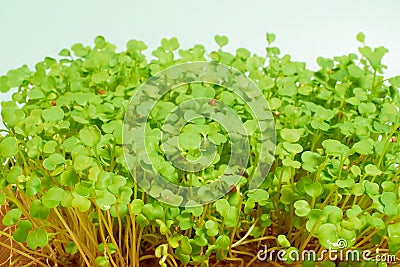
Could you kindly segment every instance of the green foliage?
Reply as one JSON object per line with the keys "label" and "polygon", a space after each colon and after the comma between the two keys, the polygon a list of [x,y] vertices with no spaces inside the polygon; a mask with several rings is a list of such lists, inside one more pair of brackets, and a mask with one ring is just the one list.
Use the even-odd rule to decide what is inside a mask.
{"label": "green foliage", "polygon": [[[18,88],[11,101],[1,103],[1,113],[6,128],[0,138],[0,203],[8,210],[1,222],[12,229],[12,238],[32,251],[40,250],[62,260],[47,258],[54,265],[70,265],[123,266],[136,264],[145,253],[155,254],[161,266],[185,264],[208,266],[210,257],[220,260],[241,257],[240,250],[253,251],[245,247],[259,240],[272,240],[268,245],[282,247],[287,252],[311,246],[333,248],[338,240],[345,240],[348,247],[374,249],[376,244],[384,244],[394,254],[400,249],[400,206],[399,175],[400,153],[399,132],[400,127],[399,102],[400,75],[387,79],[383,74],[382,58],[387,52],[386,47],[371,48],[365,45],[365,35],[359,32],[356,39],[363,44],[358,53],[316,60],[321,69],[314,72],[307,69],[303,62],[295,62],[272,46],[276,35],[266,34],[266,56],[258,56],[243,48],[237,49],[234,55],[222,49],[228,44],[227,36],[215,36],[219,49],[208,53],[200,44],[184,51],[175,37],[161,39],[161,46],[152,52],[153,58],[149,61],[143,53],[148,47],[139,40],[128,41],[125,51],[119,52],[101,36],[95,38],[94,47],[75,44],[69,49],[62,49],[58,59],[46,58],[31,70],[25,66],[9,72],[0,78],[0,93]],[[208,118],[197,118],[200,108],[187,110],[180,115],[185,124],[174,145],[161,144],[161,125],[175,107],[189,99],[203,97],[210,98],[206,105],[213,105],[218,101],[226,104],[241,118],[243,136],[249,137],[250,154],[246,169],[228,169],[229,175],[221,186],[227,186],[227,195],[213,203],[201,206],[194,199],[182,207],[174,207],[157,201],[145,193],[144,189],[179,206],[182,202],[182,197],[154,183],[147,183],[143,189],[135,182],[147,175],[146,171],[129,172],[127,164],[138,164],[124,157],[122,142],[123,120],[131,97],[141,85],[156,73],[170,66],[192,61],[208,61],[229,65],[244,73],[260,88],[273,113],[277,132],[276,152],[271,170],[259,188],[249,188],[249,178],[257,171],[254,167],[259,159],[260,128],[267,126],[258,124],[245,101],[233,92],[212,84],[202,83],[185,84],[175,88],[153,107],[150,102],[135,103],[138,116],[145,116],[150,112],[146,144],[150,161],[142,159],[150,168],[156,168],[168,181],[185,186],[200,186],[211,183],[227,169],[231,152],[230,137],[220,124]],[[204,144],[215,144],[216,154],[209,166],[202,171],[187,172],[175,167],[164,155],[165,151],[181,152],[188,160],[199,160],[201,153],[208,153]],[[208,199],[213,192],[199,191],[200,198]],[[158,94],[150,88],[144,92],[151,98]],[[322,265],[331,266],[335,264],[327,261]]]}

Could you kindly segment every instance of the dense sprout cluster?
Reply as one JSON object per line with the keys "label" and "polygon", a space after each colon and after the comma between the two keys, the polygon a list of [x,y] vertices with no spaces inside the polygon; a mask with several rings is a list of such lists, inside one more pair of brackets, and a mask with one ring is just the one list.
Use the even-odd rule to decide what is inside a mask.
{"label": "dense sprout cluster", "polygon": [[[0,202],[8,211],[1,222],[11,230],[0,233],[24,245],[17,252],[27,251],[39,265],[46,266],[45,259],[64,266],[73,263],[102,266],[136,266],[154,256],[162,266],[186,264],[208,266],[211,260],[231,260],[252,265],[262,244],[290,251],[295,250],[333,248],[337,240],[345,240],[347,248],[374,249],[377,245],[395,255],[400,249],[400,200],[399,182],[400,146],[398,133],[400,128],[400,76],[387,79],[382,75],[385,67],[380,61],[387,51],[383,46],[373,49],[364,44],[364,37],[361,33],[356,37],[362,44],[358,53],[329,58],[318,58],[319,71],[310,71],[303,62],[294,62],[272,45],[275,35],[267,34],[266,56],[258,56],[241,47],[232,54],[222,48],[229,42],[226,36],[215,36],[220,49],[208,53],[201,44],[185,50],[180,48],[176,38],[163,39],[150,60],[142,52],[148,48],[142,41],[132,40],[127,43],[126,51],[120,52],[102,37],[97,37],[93,47],[76,44],[60,52],[58,59],[47,57],[32,70],[26,66],[10,71],[0,78],[0,92],[16,89],[11,101],[2,102],[1,114],[6,128],[0,137]],[[251,151],[247,168],[234,171],[241,177],[223,198],[203,206],[176,207],[161,203],[147,195],[137,184],[128,169],[124,157],[122,143],[123,120],[131,98],[137,88],[156,73],[173,65],[197,61],[216,62],[230,66],[245,74],[260,88],[273,113],[276,127],[276,153],[270,172],[258,189],[248,190],[248,180],[258,159],[259,130],[246,104],[235,94],[215,85],[208,84],[184,85],[177,88],[162,100],[150,115],[152,129],[148,138],[159,172],[167,179],[175,183],[195,186],[204,185],[225,171],[230,153],[229,137],[223,127],[210,119],[199,119],[185,126],[180,138],[186,156],[196,158],[203,136],[218,146],[218,155],[210,167],[201,172],[183,172],[175,168],[162,153],[159,126],[175,106],[191,98],[208,97],[229,105],[240,117],[249,135]],[[151,187],[154,194],[174,198],[160,187]],[[146,112],[146,105],[138,104],[137,112]],[[314,267],[314,260],[307,263]]]}

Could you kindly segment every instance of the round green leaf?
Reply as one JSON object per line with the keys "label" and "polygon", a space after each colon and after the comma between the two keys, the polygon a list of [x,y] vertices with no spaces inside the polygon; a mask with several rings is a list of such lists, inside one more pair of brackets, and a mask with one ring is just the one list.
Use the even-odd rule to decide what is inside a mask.
{"label": "round green leaf", "polygon": [[2,220],[2,223],[6,226],[10,226],[16,224],[18,220],[19,220],[22,215],[22,211],[18,209],[10,209],[5,215]]}
{"label": "round green leaf", "polygon": [[52,208],[56,208],[64,198],[65,197],[65,193],[63,189],[62,188],[54,187],[52,188],[50,188],[42,197],[42,202],[44,206],[51,209]]}
{"label": "round green leaf", "polygon": [[300,217],[304,217],[308,215],[310,213],[311,209],[311,208],[308,202],[304,200],[299,200],[294,203],[295,210],[295,214]]}
{"label": "round green leaf", "polygon": [[111,193],[105,190],[103,191],[97,191],[95,201],[99,208],[103,210],[109,210],[113,204],[114,205],[116,202],[116,197]]}
{"label": "round green leaf", "polygon": [[42,115],[43,119],[50,122],[59,121],[63,119],[64,117],[64,111],[59,107],[52,107],[52,108],[44,110],[43,109]]}
{"label": "round green leaf", "polygon": [[301,129],[287,129],[285,128],[281,130],[280,134],[282,138],[288,142],[293,143],[299,141],[302,133],[304,131]]}
{"label": "round green leaf", "polygon": [[221,47],[225,46],[228,44],[228,40],[229,41],[227,36],[220,35],[216,35],[215,38],[216,43]]}
{"label": "round green leaf", "polygon": [[257,189],[250,191],[247,195],[249,198],[256,202],[267,200],[269,199],[269,194],[266,190],[260,189]]}
{"label": "round green leaf", "polygon": [[79,133],[79,137],[82,142],[83,143],[88,146],[93,147],[98,143],[100,142],[101,137],[101,133],[97,126],[94,126],[90,127],[86,127],[82,129]]}
{"label": "round green leaf", "polygon": [[30,208],[30,215],[34,218],[38,218],[44,220],[47,218],[50,212],[50,210],[48,207],[44,206],[40,200],[35,200],[31,203]]}
{"label": "round green leaf", "polygon": [[8,158],[13,156],[17,154],[18,152],[18,144],[16,138],[12,137],[5,137],[7,138],[2,139],[0,143],[0,158]]}
{"label": "round green leaf", "polygon": [[26,241],[29,248],[34,250],[39,247],[42,248],[43,248],[47,245],[48,241],[48,235],[46,231],[42,229],[36,229],[28,234],[27,239]]}

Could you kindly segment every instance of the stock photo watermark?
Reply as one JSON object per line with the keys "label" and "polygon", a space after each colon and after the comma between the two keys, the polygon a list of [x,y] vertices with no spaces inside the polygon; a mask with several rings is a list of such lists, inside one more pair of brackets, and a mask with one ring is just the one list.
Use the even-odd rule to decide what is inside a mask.
{"label": "stock photo watermark", "polygon": [[[174,66],[161,71],[146,81],[133,95],[124,119],[123,136],[124,155],[132,177],[141,177],[135,181],[148,194],[159,201],[175,206],[199,206],[219,199],[228,193],[243,177],[243,170],[247,169],[251,152],[249,138],[256,139],[258,155],[249,178],[249,190],[257,189],[261,184],[268,173],[274,158],[275,148],[275,129],[274,118],[262,91],[248,78],[241,72],[231,67],[221,64],[205,62],[194,62]],[[224,172],[211,181],[193,183],[191,174],[204,171],[218,161],[220,156],[217,152],[217,146],[225,141],[229,139],[229,161],[224,168]],[[241,116],[229,104],[229,94],[233,95],[247,107],[253,118],[244,122]],[[180,88],[192,91],[192,97],[169,101]],[[188,174],[188,178],[182,182],[178,173],[174,169]],[[227,97],[216,99],[215,91],[219,89]],[[226,134],[215,132],[213,123],[218,124]],[[160,156],[158,143],[161,143],[162,156]],[[254,129],[258,129],[256,135]]]}
{"label": "stock photo watermark", "polygon": [[258,260],[263,262],[270,261],[287,262],[285,263],[296,262],[312,261],[315,262],[322,262],[327,260],[332,261],[346,262],[350,261],[355,262],[385,262],[389,264],[393,264],[396,263],[396,256],[382,251],[379,247],[372,250],[364,250],[347,248],[347,241],[343,239],[340,239],[335,242],[331,242],[333,248],[324,249],[318,252],[311,249],[305,249],[301,251],[292,247],[288,249],[276,249],[270,248],[266,245],[258,251],[257,256]]}

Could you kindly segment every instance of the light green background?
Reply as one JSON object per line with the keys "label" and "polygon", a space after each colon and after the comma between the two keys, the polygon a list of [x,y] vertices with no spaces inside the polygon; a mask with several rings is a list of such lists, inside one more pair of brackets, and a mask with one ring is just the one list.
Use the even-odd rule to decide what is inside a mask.
{"label": "light green background", "polygon": [[[134,38],[142,40],[149,46],[149,50],[154,49],[158,46],[161,38],[174,36],[178,37],[182,47],[186,48],[198,43],[204,44],[209,50],[217,48],[214,42],[214,34],[223,34],[229,36],[230,42],[227,49],[233,51],[239,47],[245,47],[256,53],[263,53],[265,44],[265,32],[274,32],[277,36],[276,45],[285,53],[292,55],[292,59],[305,61],[310,68],[316,68],[315,60],[317,56],[332,56],[357,51],[358,43],[354,40],[357,32],[362,31],[367,35],[366,42],[372,46],[383,45],[391,51],[383,61],[388,67],[387,76],[400,75],[400,1],[353,1],[337,0],[333,1],[313,0],[281,1],[263,1],[207,0],[203,1],[181,0],[164,1],[160,0],[141,1],[67,0],[62,1],[38,0],[32,1],[24,0],[1,0],[0,7],[0,75],[6,74],[8,70],[26,64],[31,67],[46,56],[55,56],[62,48],[69,47],[77,41],[91,46],[95,35],[103,35],[120,49],[124,49],[127,41]],[[11,96],[2,94],[0,100],[7,100]]]}

